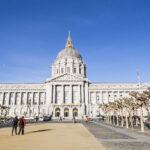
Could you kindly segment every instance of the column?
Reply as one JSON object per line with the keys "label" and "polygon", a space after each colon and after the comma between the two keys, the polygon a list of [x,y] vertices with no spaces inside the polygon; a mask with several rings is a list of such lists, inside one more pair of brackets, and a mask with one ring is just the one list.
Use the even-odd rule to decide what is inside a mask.
{"label": "column", "polygon": [[32,92],[31,103],[31,108],[33,106],[34,102],[34,92]]}
{"label": "column", "polygon": [[73,85],[70,85],[70,93],[71,99],[69,100],[71,100],[70,104],[74,103],[73,102]]}
{"label": "column", "polygon": [[50,85],[50,98],[51,99],[47,98],[46,99],[47,102],[45,103],[52,104],[52,85]]}
{"label": "column", "polygon": [[0,105],[4,104],[3,103],[3,97],[4,93],[2,91],[1,93],[1,100]]}
{"label": "column", "polygon": [[81,89],[81,85],[79,85],[80,87],[80,103],[82,103],[82,94]]}
{"label": "column", "polygon": [[82,103],[84,103],[84,89],[83,85],[81,86],[82,92]]}
{"label": "column", "polygon": [[2,101],[2,105],[6,104],[5,103],[5,91],[3,94]]}
{"label": "column", "polygon": [[108,95],[108,91],[106,91],[106,102],[107,104],[109,99]]}
{"label": "column", "polygon": [[54,89],[53,85],[51,85],[51,104],[53,104],[53,89]]}
{"label": "column", "polygon": [[55,102],[56,98],[55,100],[56,96],[55,98],[56,94],[55,96],[56,90],[55,92],[56,88],[56,85],[54,85],[53,88],[53,104],[55,104]]}
{"label": "column", "polygon": [[27,106],[28,96],[28,92],[24,93],[26,94],[25,102],[25,106]]}
{"label": "column", "polygon": [[91,92],[89,90],[89,103],[91,106]]}
{"label": "column", "polygon": [[46,92],[44,92],[44,99],[43,104],[46,104]]}
{"label": "column", "polygon": [[11,92],[8,92],[8,100],[7,105],[11,105],[10,99],[11,95]]}
{"label": "column", "polygon": [[14,100],[13,104],[15,107],[16,103],[16,92],[14,92]]}
{"label": "column", "polygon": [[10,99],[10,105],[13,106],[14,105],[14,101],[15,93],[13,92],[11,92]]}
{"label": "column", "polygon": [[62,85],[62,104],[66,103],[64,101],[64,85]]}
{"label": "column", "polygon": [[38,96],[37,106],[39,106],[41,102],[40,99],[40,95],[41,95],[39,91]]}
{"label": "column", "polygon": [[115,91],[112,91],[113,95],[112,93],[113,97],[112,103],[113,102],[115,101]]}
{"label": "column", "polygon": [[103,91],[101,91],[101,95],[102,105],[104,103],[103,98]]}
{"label": "column", "polygon": [[78,85],[78,86],[79,98],[78,96],[79,100],[79,105],[81,102],[81,94],[80,85]]}
{"label": "column", "polygon": [[60,62],[59,64],[59,72],[58,72],[60,76],[61,72],[60,67]]}
{"label": "column", "polygon": [[95,104],[97,104],[97,92],[95,90],[95,98],[96,100],[95,99]]}
{"label": "column", "polygon": [[24,104],[22,102],[22,97],[23,93],[21,91],[20,93],[20,105]]}
{"label": "column", "polygon": [[110,91],[108,91],[108,102],[112,101],[110,99],[110,95],[109,97],[110,93],[109,95]]}

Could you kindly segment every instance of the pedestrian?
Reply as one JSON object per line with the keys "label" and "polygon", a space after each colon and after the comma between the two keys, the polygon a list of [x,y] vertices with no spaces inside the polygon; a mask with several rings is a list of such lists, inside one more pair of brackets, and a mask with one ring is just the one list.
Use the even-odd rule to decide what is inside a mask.
{"label": "pedestrian", "polygon": [[62,122],[62,117],[60,115],[59,120],[59,122]]}
{"label": "pedestrian", "polygon": [[37,115],[35,119],[36,119],[36,122],[38,122],[39,118]]}
{"label": "pedestrian", "polygon": [[76,120],[74,115],[72,120],[74,124],[75,122],[76,124]]}
{"label": "pedestrian", "polygon": [[17,135],[17,131],[18,121],[17,116],[13,119],[12,126],[12,137],[13,135],[14,129],[15,131],[16,136]]}
{"label": "pedestrian", "polygon": [[23,136],[24,134],[25,121],[24,116],[23,115],[22,117],[19,121],[19,134],[18,132],[19,136],[21,131]]}
{"label": "pedestrian", "polygon": [[88,116],[86,116],[85,121],[87,124],[89,120]]}

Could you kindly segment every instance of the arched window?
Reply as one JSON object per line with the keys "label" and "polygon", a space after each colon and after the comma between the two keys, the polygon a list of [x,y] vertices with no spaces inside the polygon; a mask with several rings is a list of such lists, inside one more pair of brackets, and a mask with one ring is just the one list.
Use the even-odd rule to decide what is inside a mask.
{"label": "arched window", "polygon": [[64,110],[64,117],[69,117],[69,110],[70,109],[66,108]]}
{"label": "arched window", "polygon": [[60,115],[60,110],[61,109],[57,108],[55,110],[55,117],[59,117]]}
{"label": "arched window", "polygon": [[78,110],[79,109],[75,108],[73,110],[73,116],[77,117],[78,115]]}

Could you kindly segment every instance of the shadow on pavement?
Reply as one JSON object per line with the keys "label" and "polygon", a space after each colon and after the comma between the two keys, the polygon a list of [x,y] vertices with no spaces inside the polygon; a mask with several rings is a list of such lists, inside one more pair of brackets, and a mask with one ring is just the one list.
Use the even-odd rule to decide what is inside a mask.
{"label": "shadow on pavement", "polygon": [[28,134],[41,132],[44,132],[52,130],[53,129],[45,129],[41,130],[37,130],[28,132],[25,133]]}

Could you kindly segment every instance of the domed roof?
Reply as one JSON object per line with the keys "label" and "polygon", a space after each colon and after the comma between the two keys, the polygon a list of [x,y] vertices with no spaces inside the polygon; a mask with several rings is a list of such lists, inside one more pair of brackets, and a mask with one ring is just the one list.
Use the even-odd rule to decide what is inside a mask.
{"label": "domed roof", "polygon": [[65,48],[59,52],[57,58],[66,57],[64,56],[69,56],[78,58],[82,58],[79,52],[72,47],[67,47]]}
{"label": "domed roof", "polygon": [[74,49],[70,35],[70,32],[68,38],[66,45],[66,47],[58,53],[57,59],[58,58],[60,58],[68,56],[79,58],[83,59],[82,58],[80,54],[77,50]]}

